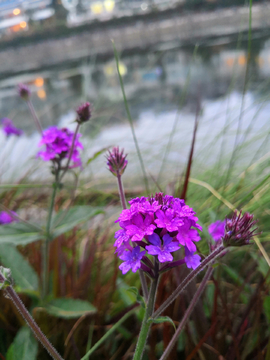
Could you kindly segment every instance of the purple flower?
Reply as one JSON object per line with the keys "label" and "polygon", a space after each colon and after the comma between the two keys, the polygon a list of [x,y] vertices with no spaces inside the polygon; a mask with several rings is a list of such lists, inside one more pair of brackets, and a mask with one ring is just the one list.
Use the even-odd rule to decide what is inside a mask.
{"label": "purple flower", "polygon": [[217,220],[217,221],[209,225],[211,226],[208,227],[208,231],[210,235],[211,235],[214,240],[215,241],[219,241],[224,236],[225,226],[225,221]]}
{"label": "purple flower", "polygon": [[156,213],[157,218],[155,221],[155,222],[159,228],[164,228],[168,231],[170,232],[177,231],[179,226],[181,226],[185,223],[184,222],[182,219],[175,217],[175,211],[169,208],[170,209],[168,209],[164,211],[161,210],[157,210]]}
{"label": "purple flower", "polygon": [[[120,257],[125,254],[126,250],[131,251],[131,246],[135,242],[136,246],[147,250],[147,254],[157,256],[159,263],[167,262],[169,263],[173,261],[173,253],[180,248],[180,244],[184,245],[193,254],[196,250],[196,245],[193,243],[201,240],[197,230],[201,228],[197,221],[194,210],[185,204],[184,200],[178,199],[168,195],[164,196],[162,193],[158,193],[153,197],[138,197],[129,201],[130,209],[123,210],[117,220],[121,229],[116,232],[115,237],[116,240],[114,246],[116,246],[118,255]],[[154,266],[149,258],[146,255],[141,269],[151,275]],[[198,256],[193,256],[189,261],[189,256],[187,259],[188,265],[192,261],[198,261]],[[178,264],[180,260],[173,263]],[[169,268],[176,266],[172,264]]]}
{"label": "purple flower", "polygon": [[163,245],[161,242],[160,236],[155,233],[151,234],[153,235],[148,236],[148,240],[152,245],[147,246],[145,247],[148,252],[148,254],[153,255],[157,255],[158,257],[159,262],[163,263],[169,261],[169,262],[173,260],[173,255],[172,257],[171,252],[173,252],[179,250],[179,245],[177,242],[173,241],[173,239],[169,234],[165,234],[162,239],[163,239]]}
{"label": "purple flower", "polygon": [[23,131],[20,129],[15,127],[11,119],[7,118],[3,118],[2,121],[3,126],[3,130],[7,137],[11,135],[14,135],[19,136],[23,134]]}
{"label": "purple flower", "polygon": [[118,257],[122,260],[124,260],[124,264],[123,262],[119,267],[123,274],[126,274],[131,268],[134,273],[141,267],[141,260],[146,252],[145,251],[141,251],[140,253],[140,246],[136,246],[132,251],[126,251],[122,253],[123,254]]}
{"label": "purple flower", "polygon": [[177,236],[177,240],[178,240],[180,244],[185,246],[190,250],[188,251],[194,252],[196,251],[196,247],[194,243],[193,244],[194,240],[196,242],[200,240],[200,237],[197,231],[197,230],[189,228],[192,226],[192,222],[188,220],[185,220],[185,222],[183,226],[179,227]]}
{"label": "purple flower", "polygon": [[145,235],[151,235],[155,229],[156,227],[153,223],[153,217],[147,213],[145,217],[144,218],[141,214],[137,214],[132,217],[132,224],[126,226],[126,231],[127,235],[131,236],[131,240],[134,241],[138,241],[142,240]]}
{"label": "purple flower", "polygon": [[7,224],[8,224],[12,222],[16,221],[16,219],[12,214],[16,216],[17,214],[14,212],[9,213],[9,212],[2,211],[1,213],[0,211],[0,225]]}
{"label": "purple flower", "polygon": [[[53,161],[59,163],[65,158],[69,158],[69,153],[71,148],[74,134],[73,132],[66,128],[58,129],[55,125],[45,130],[43,134],[42,138],[38,145],[39,146],[45,145],[45,150],[38,153],[37,156],[41,157],[45,161]],[[73,152],[71,159],[73,162],[71,168],[81,166],[81,161],[79,151],[79,149],[83,149],[82,144],[78,141],[81,134],[77,134],[74,144]]]}
{"label": "purple flower", "polygon": [[195,254],[192,252],[186,247],[185,248],[185,261],[188,268],[196,269],[200,263],[200,259],[201,259],[199,255]]}
{"label": "purple flower", "polygon": [[128,236],[125,230],[123,229],[121,229],[116,232],[114,237],[116,238],[114,239],[117,239],[114,244],[114,246],[119,247],[121,246],[124,241],[124,243],[127,242],[130,238],[129,234]]}

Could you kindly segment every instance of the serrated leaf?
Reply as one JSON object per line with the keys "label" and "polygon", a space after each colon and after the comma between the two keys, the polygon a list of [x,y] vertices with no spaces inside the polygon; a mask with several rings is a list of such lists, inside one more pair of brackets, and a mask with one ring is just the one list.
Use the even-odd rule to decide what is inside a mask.
{"label": "serrated leaf", "polygon": [[27,290],[38,291],[38,277],[34,270],[28,262],[14,246],[9,244],[0,244],[0,258],[3,265],[11,270],[11,275],[15,282],[15,285],[19,286],[23,290]]}
{"label": "serrated leaf", "polygon": [[54,238],[72,229],[77,225],[88,220],[92,217],[98,214],[103,212],[103,209],[101,208],[89,206],[75,206],[68,210],[61,211],[54,216],[52,224],[52,234],[53,238]]}
{"label": "serrated leaf", "polygon": [[1,225],[0,228],[0,244],[8,243],[16,245],[25,245],[38,240],[44,239],[44,236],[41,231],[39,231],[27,224],[23,223],[11,223],[13,224]]}
{"label": "serrated leaf", "polygon": [[88,160],[86,163],[86,165],[88,165],[103,153],[109,149],[110,147],[111,146],[103,148],[97,152],[90,158]]}
{"label": "serrated leaf", "polygon": [[53,315],[57,317],[69,319],[70,318],[77,318],[85,314],[90,313],[96,313],[97,309],[90,303],[89,302],[76,299],[66,298],[59,298],[51,301],[45,306],[45,308],[49,314]]}
{"label": "serrated leaf", "polygon": [[36,360],[38,351],[38,345],[37,341],[31,331],[28,327],[22,327],[18,332],[12,344],[9,348],[7,354],[7,360]]}
{"label": "serrated leaf", "polygon": [[155,323],[157,324],[166,322],[170,322],[173,326],[175,330],[176,330],[176,329],[175,325],[173,321],[170,317],[166,316],[162,316],[155,319],[151,318],[149,318],[147,322]]}

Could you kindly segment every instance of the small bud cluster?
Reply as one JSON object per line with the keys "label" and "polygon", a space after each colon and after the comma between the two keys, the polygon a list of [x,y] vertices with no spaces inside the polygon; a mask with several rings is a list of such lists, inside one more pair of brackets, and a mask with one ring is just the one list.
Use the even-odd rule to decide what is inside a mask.
{"label": "small bud cluster", "polygon": [[238,215],[236,210],[233,215],[232,219],[226,219],[225,226],[225,233],[223,239],[223,244],[225,247],[234,246],[239,246],[248,245],[252,237],[256,235],[255,232],[257,228],[253,229],[257,221],[252,220],[254,216],[248,213],[244,213],[243,216],[241,211]]}
{"label": "small bud cluster", "polygon": [[88,101],[77,108],[76,113],[77,113],[77,117],[76,121],[80,124],[81,124],[88,121],[91,118],[92,112],[91,104]]}
{"label": "small bud cluster", "polygon": [[127,154],[124,155],[124,149],[122,149],[120,153],[119,148],[120,147],[115,147],[111,150],[113,151],[108,151],[108,153],[106,157],[107,159],[107,166],[108,164],[109,169],[113,175],[118,176],[123,174],[126,168],[128,161],[126,160]]}

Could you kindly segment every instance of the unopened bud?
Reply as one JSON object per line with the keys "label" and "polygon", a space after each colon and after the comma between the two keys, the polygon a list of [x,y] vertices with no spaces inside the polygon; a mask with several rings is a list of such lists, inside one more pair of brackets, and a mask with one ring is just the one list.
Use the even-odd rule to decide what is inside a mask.
{"label": "unopened bud", "polygon": [[20,97],[25,100],[28,101],[31,94],[30,90],[27,85],[23,84],[19,84],[17,88],[18,88],[18,92]]}
{"label": "unopened bud", "polygon": [[128,161],[126,160],[127,154],[124,155],[124,149],[122,149],[120,153],[119,148],[120,147],[115,147],[111,150],[113,151],[108,151],[108,153],[106,157],[107,159],[107,164],[109,168],[113,175],[117,176],[123,174],[126,168]]}
{"label": "unopened bud", "polygon": [[255,232],[257,228],[254,229],[254,225],[258,222],[253,220],[254,216],[245,212],[243,216],[241,211],[238,215],[236,210],[233,215],[232,219],[226,219],[225,228],[225,233],[223,239],[223,244],[225,247],[234,246],[239,246],[248,245],[252,237],[256,235]]}
{"label": "unopened bud", "polygon": [[81,124],[82,123],[86,122],[91,118],[92,112],[91,105],[88,101],[77,108],[76,113],[77,111],[77,122]]}

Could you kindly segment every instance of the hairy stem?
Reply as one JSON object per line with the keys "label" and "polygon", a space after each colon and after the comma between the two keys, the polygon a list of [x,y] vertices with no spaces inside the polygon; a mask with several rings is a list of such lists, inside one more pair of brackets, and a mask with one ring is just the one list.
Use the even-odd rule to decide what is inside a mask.
{"label": "hairy stem", "polygon": [[201,283],[192,300],[181,321],[175,333],[167,347],[165,351],[161,357],[160,360],[164,360],[168,357],[170,352],[176,343],[180,334],[187,322],[189,317],[197,303],[197,302],[202,294],[207,283],[213,272],[213,268],[209,267]]}
{"label": "hairy stem", "polygon": [[60,177],[60,179],[59,181],[61,182],[63,178],[67,171],[68,171],[70,162],[72,157],[73,152],[76,139],[79,129],[80,125],[80,124],[81,123],[77,123],[77,125],[73,136],[71,148],[70,148],[68,160],[66,165]]}
{"label": "hairy stem", "polygon": [[158,263],[156,260],[155,267],[155,277],[152,281],[148,298],[147,306],[146,307],[144,316],[140,332],[133,360],[141,360],[144,352],[148,336],[151,326],[151,322],[148,322],[149,318],[151,317],[154,310],[157,288],[159,279],[158,268]]}
{"label": "hairy stem", "polygon": [[119,171],[117,171],[117,176],[118,186],[119,194],[121,202],[123,209],[127,209],[126,200],[125,196],[124,189],[122,181],[121,176],[119,173]]}
{"label": "hairy stem", "polygon": [[43,130],[42,129],[41,124],[36,113],[33,105],[31,101],[32,100],[27,100],[27,104],[29,108],[31,114],[33,118],[35,124],[37,128],[37,129],[41,135],[43,134]]}
{"label": "hairy stem", "polygon": [[217,248],[207,257],[202,261],[198,267],[189,273],[189,274],[183,281],[173,292],[168,298],[154,313],[152,317],[152,318],[156,318],[174,301],[186,287],[198,274],[201,271],[209,265],[224,251],[225,247],[222,245]]}
{"label": "hairy stem", "polygon": [[[11,285],[10,285],[5,288],[5,290],[9,299],[11,299],[14,304],[18,310],[25,320],[28,325],[31,329],[35,336],[41,343],[48,352],[52,357],[53,359],[58,360],[64,360],[48,340],[34,320],[15,291]],[[6,278],[0,273],[0,283],[6,282]]]}

